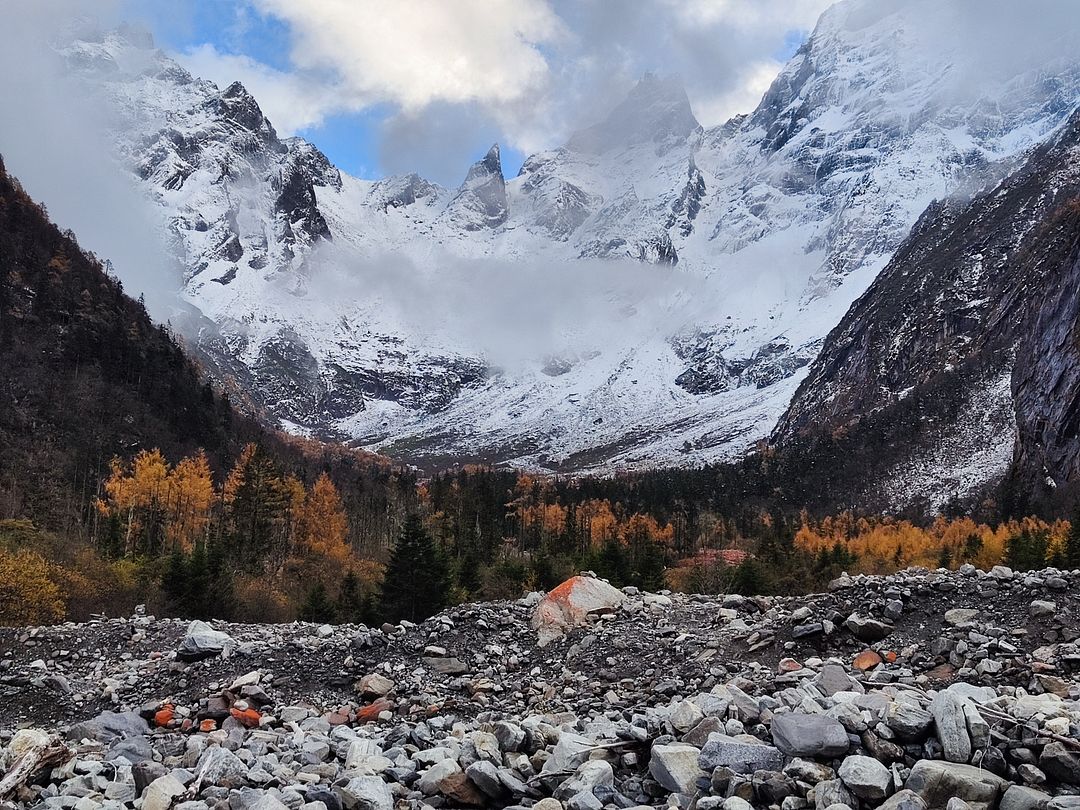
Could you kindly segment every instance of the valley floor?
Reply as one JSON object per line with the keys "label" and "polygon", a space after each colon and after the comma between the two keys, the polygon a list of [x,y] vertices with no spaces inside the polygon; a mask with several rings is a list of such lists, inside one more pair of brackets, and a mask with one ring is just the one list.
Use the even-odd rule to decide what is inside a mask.
{"label": "valley floor", "polygon": [[21,786],[14,797],[21,806],[130,808],[141,794],[141,810],[165,810],[174,801],[191,810],[227,803],[230,808],[389,809],[395,804],[527,806],[553,795],[573,810],[670,802],[737,810],[751,806],[944,807],[950,797],[965,798],[971,807],[1035,808],[1075,808],[1080,787],[1080,682],[1080,572],[964,568],[950,573],[913,569],[888,577],[842,576],[823,594],[792,598],[650,594],[626,588],[618,604],[541,649],[530,621],[541,597],[459,606],[417,625],[206,625],[146,616],[0,631],[0,723],[11,763],[48,732],[14,731],[31,725],[67,734],[78,757],[35,786]]}

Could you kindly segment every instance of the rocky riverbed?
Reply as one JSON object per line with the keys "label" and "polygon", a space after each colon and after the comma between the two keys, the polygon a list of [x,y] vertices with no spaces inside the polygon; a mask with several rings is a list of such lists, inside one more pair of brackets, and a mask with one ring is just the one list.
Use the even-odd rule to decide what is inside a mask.
{"label": "rocky riverbed", "polygon": [[389,810],[393,807],[535,807],[539,810],[600,810],[641,806],[715,808],[947,810],[1080,810],[1080,572],[964,569],[954,572],[913,570],[889,577],[842,577],[824,594],[795,597],[708,596],[620,591],[587,576],[517,601],[459,606],[418,625],[351,626],[202,624],[146,616],[38,628],[0,629],[0,800],[13,806],[84,810]]}

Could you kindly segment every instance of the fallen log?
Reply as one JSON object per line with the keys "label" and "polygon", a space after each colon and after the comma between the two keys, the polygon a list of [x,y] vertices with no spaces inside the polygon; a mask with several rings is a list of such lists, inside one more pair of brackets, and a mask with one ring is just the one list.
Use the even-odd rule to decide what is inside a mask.
{"label": "fallen log", "polygon": [[58,735],[42,735],[40,739],[32,743],[15,759],[10,768],[0,779],[0,801],[4,800],[44,768],[51,767],[62,764],[70,759],[75,754]]}

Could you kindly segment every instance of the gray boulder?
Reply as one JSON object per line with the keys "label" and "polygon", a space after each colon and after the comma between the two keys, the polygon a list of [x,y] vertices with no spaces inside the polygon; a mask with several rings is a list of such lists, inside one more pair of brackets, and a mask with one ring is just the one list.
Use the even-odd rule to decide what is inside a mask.
{"label": "gray boulder", "polygon": [[649,766],[649,773],[666,789],[675,793],[691,795],[695,792],[697,779],[704,775],[699,765],[699,750],[692,746],[681,742],[668,745],[653,745]]}
{"label": "gray boulder", "polygon": [[394,804],[393,795],[389,787],[380,777],[372,775],[365,775],[352,778],[345,784],[335,788],[334,792],[345,810],[393,810]]}
{"label": "gray boulder", "polygon": [[903,789],[895,793],[879,806],[878,810],[926,810],[926,804],[920,795],[909,789]]}
{"label": "gray boulder", "polygon": [[927,710],[917,705],[901,701],[895,701],[889,705],[886,715],[885,721],[889,728],[894,731],[898,739],[908,742],[915,742],[920,741],[926,737],[934,720],[933,715]]}
{"label": "gray boulder", "polygon": [[1006,790],[999,804],[999,810],[1046,810],[1052,797],[1043,792],[1030,787],[1018,785],[1013,785]]}
{"label": "gray boulder", "polygon": [[932,760],[919,760],[912,769],[904,787],[918,794],[927,805],[928,810],[946,810],[949,799],[955,797],[963,799],[975,810],[992,810],[996,805],[998,797],[1008,785],[1007,781],[989,772],[970,765]]}
{"label": "gray boulder", "polygon": [[205,749],[199,758],[196,770],[196,778],[204,785],[215,785],[230,788],[239,788],[245,786],[248,781],[248,769],[235,753],[219,746],[212,746]]}
{"label": "gray boulder", "polygon": [[183,783],[172,773],[168,773],[154,780],[147,788],[143,796],[142,810],[168,810],[176,798],[183,795],[186,789]]}
{"label": "gray boulder", "polygon": [[859,798],[869,802],[879,802],[887,796],[892,786],[892,776],[889,770],[877,760],[866,756],[856,755],[845,758],[838,771],[839,777],[850,790]]}
{"label": "gray boulder", "polygon": [[836,805],[843,805],[851,808],[857,806],[858,800],[840,779],[834,779],[821,782],[814,787],[813,792],[816,810],[825,810]]}
{"label": "gray boulder", "polygon": [[845,621],[844,625],[857,639],[870,643],[882,640],[894,630],[892,625],[870,617],[865,617],[853,612]]}
{"label": "gray boulder", "polygon": [[1050,777],[1064,783],[1072,785],[1080,785],[1080,755],[1068,748],[1061,742],[1054,741],[1049,743],[1045,746],[1039,759],[1039,767]]}
{"label": "gray boulder", "polygon": [[820,715],[810,715],[792,713],[773,716],[771,730],[774,743],[778,749],[789,756],[816,757],[829,758],[846,754],[850,744],[846,731],[840,722],[834,719]]}
{"label": "gray boulder", "polygon": [[144,735],[150,730],[146,722],[137,712],[125,712],[121,713],[106,711],[94,718],[71,727],[66,736],[75,742],[84,739],[94,740],[109,745],[118,741]]}
{"label": "gray boulder", "polygon": [[177,652],[177,658],[189,662],[218,656],[235,646],[233,639],[225,632],[214,630],[208,623],[198,620],[193,620],[190,624]]}
{"label": "gray boulder", "polygon": [[614,781],[614,773],[610,764],[604,760],[589,760],[581,765],[573,775],[556,789],[554,797],[566,800],[584,792],[592,793],[594,788],[601,786],[611,786]]}
{"label": "gray boulder", "polygon": [[969,762],[972,754],[972,741],[969,733],[964,701],[947,691],[942,691],[933,698],[930,705],[930,711],[933,716],[937,736],[942,745],[945,759],[950,762],[959,763]]}
{"label": "gray boulder", "polygon": [[711,773],[716,767],[726,767],[735,773],[748,774],[761,770],[779,770],[783,765],[783,754],[775,747],[757,743],[749,743],[723,734],[712,733],[697,759],[701,769]]}

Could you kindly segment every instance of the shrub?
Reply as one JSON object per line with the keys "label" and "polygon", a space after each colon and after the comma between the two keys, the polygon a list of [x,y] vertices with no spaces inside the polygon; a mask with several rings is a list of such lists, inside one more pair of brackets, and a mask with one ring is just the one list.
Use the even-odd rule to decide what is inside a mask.
{"label": "shrub", "polygon": [[51,623],[61,620],[64,615],[64,606],[59,589],[50,577],[50,566],[40,555],[27,551],[6,552],[0,549],[0,624],[11,625],[22,625]]}

